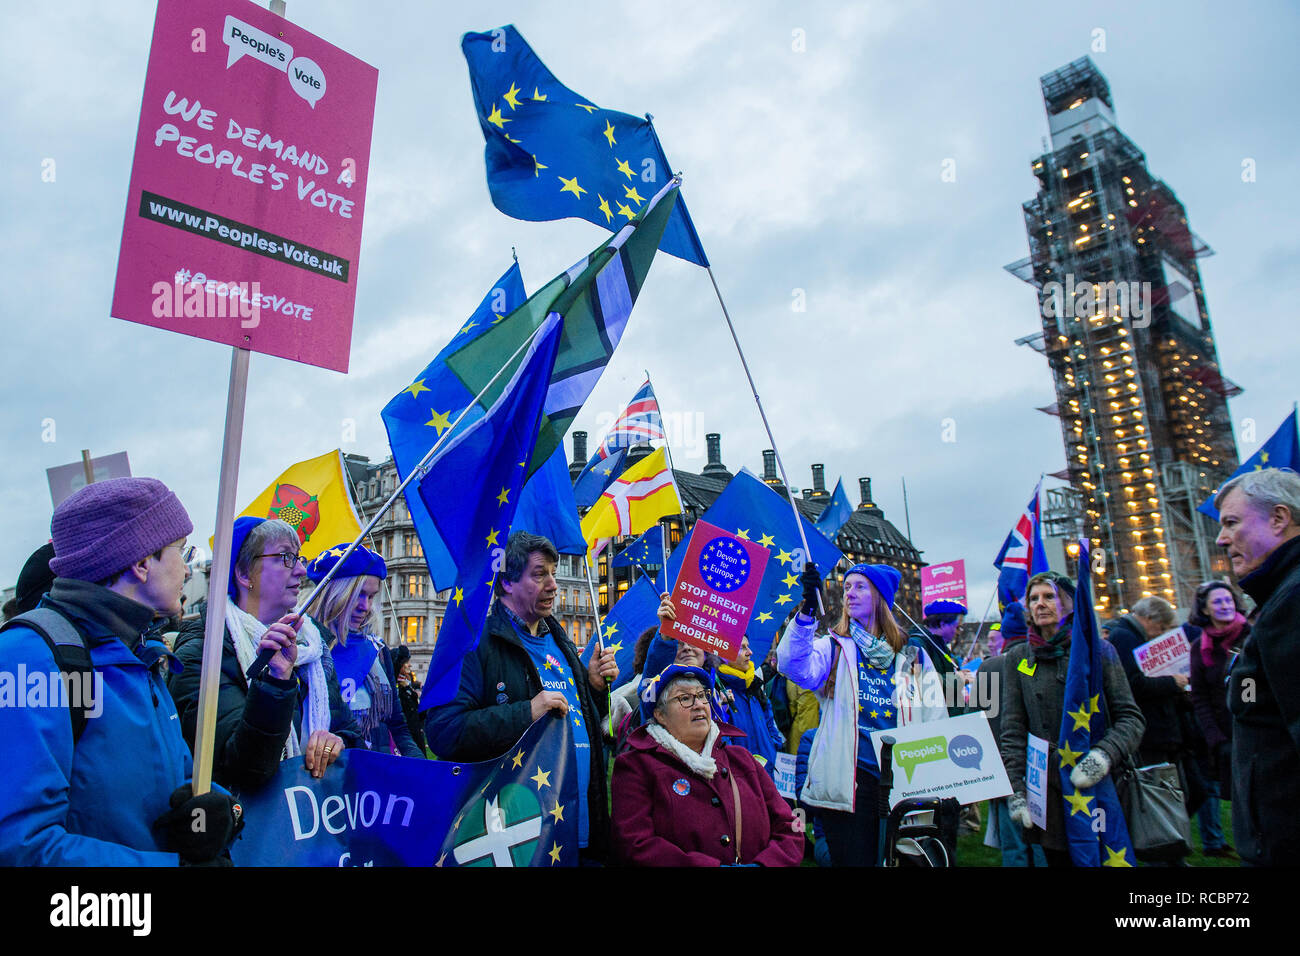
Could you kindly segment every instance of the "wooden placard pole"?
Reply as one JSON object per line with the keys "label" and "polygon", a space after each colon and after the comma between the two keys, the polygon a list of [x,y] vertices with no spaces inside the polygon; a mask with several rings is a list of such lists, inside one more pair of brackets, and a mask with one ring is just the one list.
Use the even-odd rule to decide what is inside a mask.
{"label": "wooden placard pole", "polygon": [[193,790],[195,795],[209,792],[211,785],[215,730],[225,624],[225,610],[230,569],[235,557],[232,553],[233,524],[246,399],[250,350],[234,347],[232,352],[214,534],[214,548],[208,583],[207,608],[194,749]]}

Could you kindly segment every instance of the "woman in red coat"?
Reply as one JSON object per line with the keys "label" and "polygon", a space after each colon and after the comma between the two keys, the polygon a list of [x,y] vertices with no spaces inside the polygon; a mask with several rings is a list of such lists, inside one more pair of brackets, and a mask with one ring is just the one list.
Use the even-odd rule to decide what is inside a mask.
{"label": "woman in red coat", "polygon": [[737,728],[712,720],[707,675],[700,668],[673,664],[648,683],[642,693],[643,708],[654,707],[648,721],[629,736],[629,749],[615,760],[612,781],[612,825],[615,853],[622,863],[639,866],[797,866],[803,857],[804,838],[770,777],[743,746],[723,742],[720,737],[744,737]]}

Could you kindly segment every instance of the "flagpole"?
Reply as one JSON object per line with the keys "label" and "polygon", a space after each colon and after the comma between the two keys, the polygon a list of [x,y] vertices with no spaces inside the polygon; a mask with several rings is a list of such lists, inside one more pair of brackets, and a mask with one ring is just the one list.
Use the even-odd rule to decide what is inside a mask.
{"label": "flagpole", "polygon": [[[663,441],[668,465],[669,475],[676,496],[680,506],[684,508],[684,503],[675,479],[675,468],[672,458],[670,445],[667,439],[667,430],[666,425],[663,429],[664,436]],[[664,589],[668,589],[666,540],[668,532],[663,525],[664,518],[661,516],[658,522],[661,529],[661,556]],[[648,369],[645,369],[646,381],[650,386],[653,394],[653,386]],[[655,396],[656,407],[658,407],[657,392]],[[662,409],[660,415],[662,423]]]}
{"label": "flagpole", "polygon": [[[711,267],[706,268],[734,343],[741,361],[775,458],[790,505],[794,514],[795,522],[803,547],[805,559],[811,563],[811,553],[801,519],[782,460],[767,417],[730,315]],[[823,600],[819,590],[818,595],[819,608],[824,615],[825,609]]]}
{"label": "flagpole", "polygon": [[[587,581],[597,625],[596,629],[597,651],[603,655],[605,648],[603,641],[603,617],[600,611],[598,600],[591,576],[590,564],[585,552],[583,558],[584,573]],[[612,739],[615,734],[612,712],[612,682],[606,680],[607,690],[607,711],[609,734]]]}
{"label": "flagpole", "polygon": [[996,583],[985,610],[981,618],[975,636],[972,641],[970,651],[973,652],[976,647],[989,611],[998,593],[998,589]]}
{"label": "flagpole", "polygon": [[[399,622],[395,612],[393,598],[385,577],[380,580],[381,587],[391,620],[394,626],[394,635],[400,645],[402,641]],[[351,477],[345,462],[342,469],[352,491],[354,503],[359,497],[356,486]],[[379,549],[375,547],[375,541],[373,535],[367,535],[370,539],[370,549],[378,553]]]}
{"label": "flagpole", "polygon": [[392,506],[412,480],[423,477],[434,463],[435,454],[446,440],[452,435],[471,409],[475,407],[496,381],[530,345],[544,326],[544,322],[526,339],[442,434],[420,461],[398,485],[390,496],[373,515],[354,541],[349,544],[343,554],[295,613],[304,615],[322,593],[326,585],[333,579],[348,557],[377,524],[379,520]]}

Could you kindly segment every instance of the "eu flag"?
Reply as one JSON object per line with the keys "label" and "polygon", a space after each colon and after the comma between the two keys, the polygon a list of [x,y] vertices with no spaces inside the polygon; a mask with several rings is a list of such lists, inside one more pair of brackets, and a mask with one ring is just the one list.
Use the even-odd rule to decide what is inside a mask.
{"label": "eu flag", "polygon": [[[648,119],[603,109],[561,84],[536,55],[512,24],[484,33],[466,33],[460,42],[468,65],[475,106],[485,140],[485,156],[488,187],[494,205],[505,214],[522,220],[539,221],[578,217],[613,230],[632,219],[644,203],[674,175]],[[698,265],[709,265],[684,203],[678,202],[666,227],[662,250]]]}
{"label": "eu flag", "polygon": [[580,555],[586,553],[587,546],[582,533],[563,445],[557,447],[549,460],[528,479],[524,486],[511,531],[526,531],[543,536],[550,540],[560,554]]}
{"label": "eu flag", "polygon": [[[446,368],[446,357],[500,321],[525,301],[526,293],[519,268],[516,262],[499,279],[464,325],[412,383],[390,400],[381,413],[398,473],[402,480],[413,470],[476,394]],[[419,536],[435,590],[450,588],[456,577],[456,566],[414,482],[407,486],[406,500],[412,521]],[[461,427],[465,427],[483,414],[480,408],[471,409]]]}
{"label": "eu flag", "polygon": [[1089,539],[1080,538],[1079,573],[1058,749],[1062,792],[1065,803],[1066,836],[1074,866],[1134,866],[1134,853],[1113,781],[1109,773],[1094,787],[1081,791],[1069,781],[1072,769],[1105,735],[1108,723],[1103,686],[1103,650],[1094,615]]}
{"label": "eu flag", "polygon": [[574,494],[575,502],[579,507],[590,508],[598,501],[605,490],[622,474],[629,448],[619,448],[608,456],[598,460],[594,456],[574,482]]}
{"label": "eu flag", "polygon": [[[1268,467],[1287,468],[1300,471],[1300,443],[1297,432],[1297,413],[1294,408],[1291,414],[1261,448],[1236,470],[1229,480],[1249,471],[1261,470]],[[1217,522],[1220,517],[1219,513],[1213,502],[1218,489],[1197,509]]]}
{"label": "eu flag", "polygon": [[[618,686],[633,678],[633,663],[635,643],[642,632],[659,624],[657,613],[661,595],[647,577],[641,577],[630,587],[603,618],[603,629],[601,634],[605,647],[615,651],[615,660],[619,668],[619,673],[614,686]],[[581,662],[588,665],[598,642],[593,638],[584,649]]]}
{"label": "eu flag", "polygon": [[841,477],[838,481],[829,503],[819,517],[816,523],[817,529],[831,541],[835,541],[838,532],[853,514],[854,508],[850,503],[844,490]]}
{"label": "eu flag", "polygon": [[[806,561],[811,560],[825,576],[843,557],[840,551],[805,518],[800,517],[811,555],[805,555],[789,501],[743,467],[700,519],[767,548],[773,553],[764,573],[747,632],[754,659],[760,662],[765,658],[777,631],[791,612],[799,606],[802,592],[799,576]],[[669,558],[668,582],[676,582],[688,541],[683,541]]]}
{"label": "eu flag", "polygon": [[455,582],[429,666],[420,705],[422,711],[453,699],[458,687],[462,657],[477,646],[492,598],[494,573],[515,515],[558,346],[562,322],[554,314],[545,320],[504,390],[483,417],[467,427],[462,424],[419,482],[419,491],[456,566]]}
{"label": "eu flag", "polygon": [[612,567],[650,566],[662,567],[664,560],[664,548],[663,525],[656,524],[627,545],[613,560]]}

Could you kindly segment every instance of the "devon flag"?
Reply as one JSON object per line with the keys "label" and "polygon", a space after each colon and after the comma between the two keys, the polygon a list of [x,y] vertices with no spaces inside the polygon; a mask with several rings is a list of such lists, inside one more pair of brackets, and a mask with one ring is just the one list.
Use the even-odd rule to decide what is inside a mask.
{"label": "devon flag", "polygon": [[[1247,472],[1273,467],[1290,469],[1300,471],[1300,443],[1297,432],[1297,413],[1294,408],[1291,414],[1268,440],[1230,476],[1229,480]],[[1199,506],[1198,510],[1217,522],[1220,516],[1213,503],[1219,489],[1216,488],[1215,492]]]}
{"label": "devon flag", "polygon": [[[1130,867],[1135,865],[1135,857],[1112,777],[1108,774],[1093,788],[1079,790],[1070,781],[1071,770],[1105,735],[1109,723],[1103,687],[1103,642],[1098,634],[1094,612],[1089,539],[1080,538],[1079,575],[1058,747],[1060,775],[1065,814],[1066,834],[1074,866]],[[1106,643],[1106,654],[1113,658],[1117,652]]]}
{"label": "devon flag", "polygon": [[[536,55],[512,24],[488,32],[464,34],[460,43],[468,65],[475,106],[484,137],[487,181],[492,201],[500,211],[515,218],[534,221],[579,217],[614,231],[633,219],[673,174],[649,119],[601,108],[561,84]],[[684,203],[678,203],[669,216],[661,245],[664,251],[698,265],[709,265]]]}

